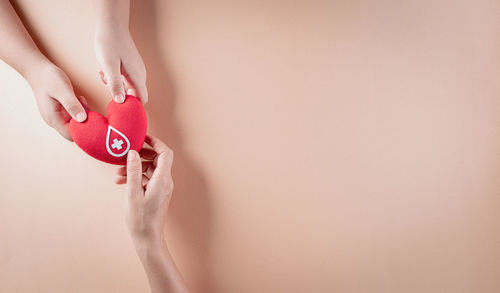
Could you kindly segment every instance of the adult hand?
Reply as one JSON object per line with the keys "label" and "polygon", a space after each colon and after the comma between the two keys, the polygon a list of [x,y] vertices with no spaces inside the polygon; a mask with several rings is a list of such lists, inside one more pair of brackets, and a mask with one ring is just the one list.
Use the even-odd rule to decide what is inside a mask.
{"label": "adult hand", "polygon": [[[153,149],[144,148],[138,153],[131,149],[128,154],[127,165],[119,168],[116,183],[120,184],[127,183],[126,218],[128,227],[139,257],[142,263],[149,281],[152,293],[169,292],[190,292],[175,263],[168,249],[166,240],[163,233],[163,229],[165,222],[168,208],[174,187],[171,174],[171,168],[173,160],[173,151],[158,139],[147,136],[146,141]],[[140,162],[142,157],[144,161]]]}
{"label": "adult hand", "polygon": [[[171,168],[173,161],[173,151],[157,138],[146,136],[146,143],[150,145],[153,149],[144,148],[140,151],[140,155],[135,150],[130,150],[128,154],[127,166],[118,167],[117,173],[118,177],[115,182],[119,184],[127,183],[126,219],[129,230],[134,240],[153,240],[157,241],[163,237],[163,229],[169,204],[174,186],[171,174]],[[145,160],[141,162],[141,157]]]}
{"label": "adult hand", "polygon": [[95,41],[94,46],[97,59],[101,67],[100,75],[104,83],[106,84],[111,95],[116,102],[120,103],[124,102],[126,90],[131,89],[137,93],[143,104],[148,101],[148,94],[146,86],[146,69],[143,61],[128,30],[124,28],[123,29],[99,28],[99,26],[95,36]]}
{"label": "adult hand", "polygon": [[75,95],[72,85],[67,75],[59,68],[47,60],[44,60],[32,66],[29,71],[25,76],[31,86],[35,96],[39,110],[43,119],[46,123],[57,131],[65,138],[72,141],[69,131],[69,122],[71,118],[79,122],[85,121],[87,117],[84,107],[79,99]]}

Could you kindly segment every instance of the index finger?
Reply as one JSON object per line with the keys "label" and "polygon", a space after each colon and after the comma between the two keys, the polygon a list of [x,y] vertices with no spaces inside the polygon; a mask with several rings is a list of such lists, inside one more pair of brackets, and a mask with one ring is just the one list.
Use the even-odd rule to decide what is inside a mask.
{"label": "index finger", "polygon": [[147,135],[145,139],[145,142],[151,146],[155,152],[159,155],[163,153],[166,153],[171,151],[169,147],[164,144],[161,140],[155,137]]}
{"label": "index finger", "polygon": [[73,139],[69,131],[69,122],[65,121],[61,118],[59,116],[56,121],[52,127],[62,136],[69,141],[73,141]]}
{"label": "index finger", "polygon": [[123,72],[123,76],[126,84],[127,90],[128,91],[133,91],[134,93],[133,95],[139,98],[144,105],[148,100],[148,93],[146,85],[146,80],[141,78],[141,76],[128,74],[126,70]]}
{"label": "index finger", "polygon": [[146,136],[145,142],[154,148],[152,149],[158,154],[154,160],[153,164],[156,168],[156,169],[151,177],[151,181],[153,182],[159,178],[163,177],[168,178],[170,174],[173,161],[173,151],[159,139],[155,137],[150,136]]}

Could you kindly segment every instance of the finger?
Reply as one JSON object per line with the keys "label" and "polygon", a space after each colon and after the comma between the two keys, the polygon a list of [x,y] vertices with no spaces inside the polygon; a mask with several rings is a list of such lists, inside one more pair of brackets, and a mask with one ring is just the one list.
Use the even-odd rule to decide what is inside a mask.
{"label": "finger", "polygon": [[78,96],[78,99],[82,105],[82,106],[87,107],[88,107],[88,102],[86,98],[82,95],[83,96]]}
{"label": "finger", "polygon": [[156,180],[154,181],[159,180],[166,179],[166,181],[170,180],[171,182],[171,169],[173,161],[173,152],[169,148],[168,151],[163,152],[155,159],[157,159],[157,163],[156,168],[153,173],[151,177],[151,181]]}
{"label": "finger", "polygon": [[121,185],[121,184],[125,184],[127,181],[127,177],[125,176],[120,176],[116,178],[115,179],[115,183]]}
{"label": "finger", "polygon": [[121,176],[125,176],[126,178],[127,174],[127,168],[126,166],[122,166],[118,168],[117,168],[116,172],[116,176],[120,177]]}
{"label": "finger", "polygon": [[138,97],[139,96],[138,92],[134,89],[132,88],[128,88],[127,91],[127,95],[131,95],[135,97]]}
{"label": "finger", "polygon": [[69,141],[73,141],[73,139],[69,131],[69,123],[66,122],[59,119],[56,119],[58,120],[54,122],[52,126],[59,134]]}
{"label": "finger", "polygon": [[159,139],[155,137],[147,135],[145,139],[145,142],[152,147],[154,151],[158,154],[160,154],[166,152],[171,151],[170,148]]}
{"label": "finger", "polygon": [[75,93],[69,91],[67,92],[62,94],[61,96],[57,97],[52,97],[59,101],[66,111],[70,114],[72,118],[78,122],[82,122],[86,120],[87,116],[86,112],[84,108],[78,99],[74,94]]}
{"label": "finger", "polygon": [[[116,178],[115,179],[115,183],[121,185],[126,183],[127,181],[127,177],[125,176],[120,176]],[[149,181],[149,180],[150,179],[143,175],[142,178],[141,183],[142,187],[145,187]]]}
{"label": "finger", "polygon": [[60,108],[57,110],[56,111],[55,116],[60,118],[59,119],[63,122],[61,123],[69,123],[69,122],[72,118],[70,114],[60,105]]}
{"label": "finger", "polygon": [[116,175],[121,176],[126,176],[127,172],[127,166],[121,166],[117,168],[117,170]]}
{"label": "finger", "polygon": [[141,181],[142,181],[142,166],[140,158],[137,152],[133,150],[128,151],[127,164],[127,193],[130,197],[134,197],[142,194],[143,192]]}
{"label": "finger", "polygon": [[120,64],[119,59],[117,62],[113,62],[109,61],[105,63],[102,69],[105,77],[106,84],[115,102],[119,103],[123,103],[125,99],[125,92],[123,84],[123,80],[120,69]]}
{"label": "finger", "polygon": [[149,181],[149,178],[143,175],[142,178],[142,182],[141,180],[142,187],[145,187]]}
{"label": "finger", "polygon": [[173,151],[160,140],[157,138],[150,136],[146,136],[146,143],[152,146],[154,150],[158,153],[158,155],[153,162],[153,165],[156,166],[150,178],[150,184],[147,185],[148,190],[152,186],[168,192],[170,194],[173,189],[173,183],[171,173],[171,169],[173,161]]}
{"label": "finger", "polygon": [[145,171],[147,177],[150,178],[153,176],[155,168],[156,167],[152,165],[154,164],[150,164],[146,170]]}
{"label": "finger", "polygon": [[[125,166],[121,166],[117,168],[117,170],[116,174],[119,176],[126,176],[127,174],[127,167]],[[152,166],[152,162],[148,161],[143,161],[142,164],[142,172],[144,173],[150,165],[151,166]]]}
{"label": "finger", "polygon": [[153,163],[154,167],[157,167],[158,165],[158,160],[159,156],[158,156],[154,158]]}
{"label": "finger", "polygon": [[168,151],[164,152],[158,156],[157,160],[157,164],[156,168],[162,170],[168,171],[168,174],[170,174],[170,172],[173,162],[173,158],[174,156],[173,151],[169,149]]}
{"label": "finger", "polygon": [[101,70],[99,70],[98,73],[100,77],[100,78],[104,85],[107,85],[107,82],[103,71]]}
{"label": "finger", "polygon": [[147,103],[149,98],[148,95],[148,91],[145,83],[142,83],[137,86],[136,87],[136,88],[138,92],[138,96],[142,102],[143,104]]}
{"label": "finger", "polygon": [[139,153],[141,157],[142,158],[148,160],[153,160],[157,155],[157,153],[152,149],[146,148],[144,148],[140,150]]}
{"label": "finger", "polygon": [[135,94],[132,94],[135,96],[139,98],[144,105],[148,100],[148,93],[146,85],[146,78],[142,74],[138,74],[134,73],[130,74],[126,69],[123,75],[127,85],[128,90],[133,90]]}
{"label": "finger", "polygon": [[45,99],[45,102],[39,103],[40,113],[43,119],[47,124],[49,126],[54,129],[62,136],[67,140],[72,141],[72,138],[69,132],[69,122],[71,119],[71,117],[57,100],[48,96],[42,98]]}
{"label": "finger", "polygon": [[83,96],[79,96],[78,98],[80,102],[84,108],[86,112],[90,111],[88,104],[88,103],[87,99]]}

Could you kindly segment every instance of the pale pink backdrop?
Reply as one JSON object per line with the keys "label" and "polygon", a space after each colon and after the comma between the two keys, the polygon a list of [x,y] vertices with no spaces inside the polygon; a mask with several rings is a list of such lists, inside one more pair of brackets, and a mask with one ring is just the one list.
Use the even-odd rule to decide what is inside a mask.
{"label": "pale pink backdrop", "polygon": [[[133,2],[131,29],[148,68],[150,99],[148,106],[149,132],[164,139],[176,152],[174,181],[176,185],[167,231],[171,250],[194,292],[338,292],[355,293],[500,292],[500,6],[497,0],[457,1],[447,0],[373,1],[291,1],[217,0],[209,1],[159,0]],[[124,188],[113,185],[114,168],[89,158],[74,145],[65,141],[42,122],[27,83],[5,64],[0,64],[0,292],[147,292],[148,285],[125,228],[123,217]],[[18,0],[15,6],[45,52],[68,73],[79,93],[86,95],[91,107],[102,112],[110,99],[98,78],[93,48],[94,11],[92,1]]]}

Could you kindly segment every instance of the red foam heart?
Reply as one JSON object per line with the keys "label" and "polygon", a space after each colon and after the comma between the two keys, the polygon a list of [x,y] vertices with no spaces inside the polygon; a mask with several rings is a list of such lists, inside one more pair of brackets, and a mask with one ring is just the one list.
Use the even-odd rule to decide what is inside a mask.
{"label": "red foam heart", "polygon": [[139,99],[128,94],[123,104],[116,103],[112,100],[108,105],[107,110],[107,118],[99,113],[92,111],[87,111],[87,118],[85,122],[80,123],[71,119],[69,129],[71,135],[75,143],[84,151],[91,156],[99,160],[112,164],[121,165],[125,165],[128,151],[131,149],[138,151],[142,148],[145,139],[147,127],[147,121],[145,111]]}

